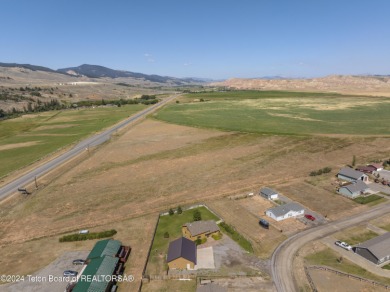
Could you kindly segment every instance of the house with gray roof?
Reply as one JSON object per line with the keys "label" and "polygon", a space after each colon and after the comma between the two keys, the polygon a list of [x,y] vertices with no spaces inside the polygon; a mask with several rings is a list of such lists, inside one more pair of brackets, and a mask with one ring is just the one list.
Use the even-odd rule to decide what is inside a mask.
{"label": "house with gray roof", "polygon": [[289,203],[272,208],[271,208],[266,211],[266,215],[272,218],[277,221],[280,221],[285,219],[290,218],[296,217],[304,214],[304,208],[300,204],[294,202],[290,203]]}
{"label": "house with gray roof", "polygon": [[278,199],[278,193],[275,191],[269,188],[265,187],[265,188],[260,189],[259,195],[269,200],[274,200]]}
{"label": "house with gray roof", "polygon": [[359,180],[343,186],[339,188],[338,192],[341,194],[350,198],[355,198],[365,193],[369,190],[369,188],[363,181]]}
{"label": "house with gray roof", "polygon": [[368,181],[368,177],[365,173],[355,170],[351,168],[345,167],[346,168],[342,168],[337,175],[338,178],[342,180],[351,182],[359,180],[366,182]]}
{"label": "house with gray roof", "polygon": [[353,247],[352,250],[357,254],[378,265],[390,260],[390,232],[388,232],[382,235],[381,235],[359,244]]}
{"label": "house with gray roof", "polygon": [[215,234],[216,235],[220,233],[220,230],[218,226],[215,221],[211,220],[207,220],[209,221],[197,221],[189,223],[184,224],[182,227],[182,232],[183,236],[189,239],[194,241],[198,239],[202,239],[206,237],[210,237],[210,236]]}
{"label": "house with gray roof", "polygon": [[184,237],[179,238],[173,241],[169,244],[167,259],[167,263],[170,269],[194,269],[197,262],[197,250],[195,242],[192,241]]}

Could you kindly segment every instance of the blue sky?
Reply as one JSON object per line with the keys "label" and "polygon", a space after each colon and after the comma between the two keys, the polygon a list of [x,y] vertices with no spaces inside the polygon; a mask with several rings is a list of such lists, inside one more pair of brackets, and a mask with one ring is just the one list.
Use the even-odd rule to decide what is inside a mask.
{"label": "blue sky", "polygon": [[236,77],[256,77],[278,75],[289,77],[314,77],[332,74],[390,74],[390,0],[384,0],[337,0],[244,0],[240,1],[200,0],[195,1],[179,0],[152,1],[146,0],[93,0],[0,0],[0,62],[28,63],[45,66],[55,69],[80,65],[84,63],[137,72],[182,77],[204,77],[218,79]]}

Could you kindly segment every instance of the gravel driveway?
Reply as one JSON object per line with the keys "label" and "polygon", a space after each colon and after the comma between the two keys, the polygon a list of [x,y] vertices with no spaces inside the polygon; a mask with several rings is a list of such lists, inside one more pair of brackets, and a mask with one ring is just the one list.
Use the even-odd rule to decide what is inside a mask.
{"label": "gravel driveway", "polygon": [[25,276],[24,280],[17,283],[2,285],[0,287],[0,291],[9,292],[17,292],[36,291],[43,292],[64,291],[67,285],[69,280],[62,278],[64,270],[72,270],[76,271],[80,273],[83,267],[82,265],[73,265],[72,262],[75,259],[85,259],[88,255],[90,251],[75,251],[73,252],[67,252],[65,253],[50,264],[41,270],[34,274],[29,276]]}

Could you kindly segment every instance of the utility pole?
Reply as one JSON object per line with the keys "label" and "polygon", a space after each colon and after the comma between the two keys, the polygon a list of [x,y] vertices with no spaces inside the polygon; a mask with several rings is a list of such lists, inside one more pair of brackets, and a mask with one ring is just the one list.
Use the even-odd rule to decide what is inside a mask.
{"label": "utility pole", "polygon": [[36,189],[38,189],[37,178],[35,175],[35,185]]}

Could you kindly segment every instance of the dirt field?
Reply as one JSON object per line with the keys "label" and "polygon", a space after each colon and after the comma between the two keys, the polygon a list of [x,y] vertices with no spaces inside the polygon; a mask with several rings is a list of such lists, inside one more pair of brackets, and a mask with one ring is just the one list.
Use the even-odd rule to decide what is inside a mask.
{"label": "dirt field", "polygon": [[[125,222],[131,222],[122,241],[128,238],[131,246],[134,240],[144,240],[139,247],[142,253],[133,248],[132,260],[146,261],[145,251],[149,243],[143,235],[151,236],[153,222],[158,212],[169,208],[201,201],[209,203],[229,223],[235,226],[242,234],[255,242],[256,254],[266,258],[285,236],[275,229],[263,230],[258,226],[258,219],[243,201],[215,200],[224,196],[237,194],[247,191],[257,192],[260,187],[266,185],[276,185],[291,181],[303,181],[311,170],[329,166],[336,168],[350,162],[352,153],[356,153],[357,160],[369,157],[388,156],[390,149],[389,138],[365,138],[290,137],[229,133],[178,126],[147,119],[122,135],[114,137],[112,142],[90,151],[90,155],[74,162],[68,170],[51,182],[50,176],[39,180],[44,182],[43,187],[27,198],[19,196],[3,203],[0,212],[0,244],[2,248],[2,272],[29,272],[33,269],[39,269],[55,259],[61,251],[85,248],[84,244],[67,246],[56,243],[59,234],[82,229],[98,230],[104,226],[117,229]],[[313,205],[315,195],[308,192],[310,202],[303,202],[313,209],[321,207]],[[151,214],[148,220],[126,221],[146,214]],[[329,196],[327,202],[331,205],[334,199],[339,203],[339,198]],[[340,210],[339,217],[350,210]],[[44,261],[38,261],[39,257],[44,257]]]}
{"label": "dirt field", "polygon": [[376,286],[365,282],[361,282],[358,280],[353,279],[342,276],[340,276],[330,272],[317,270],[310,270],[310,274],[319,292],[335,291],[340,292],[354,292],[358,291],[371,292],[382,292],[389,291],[384,288]]}

